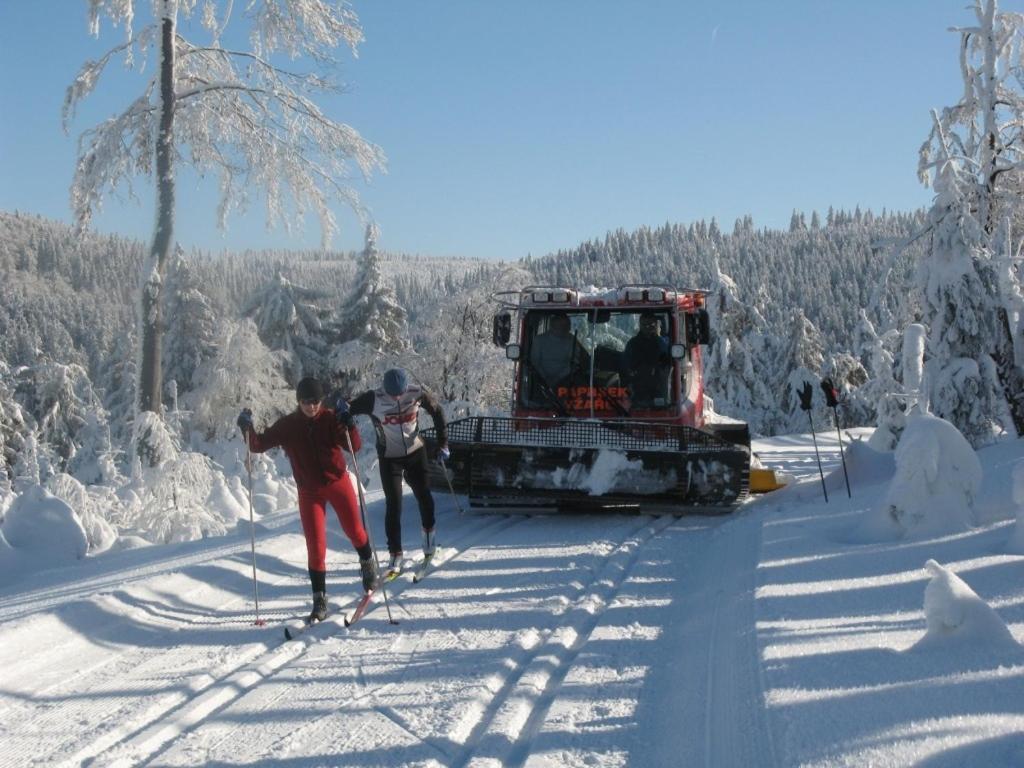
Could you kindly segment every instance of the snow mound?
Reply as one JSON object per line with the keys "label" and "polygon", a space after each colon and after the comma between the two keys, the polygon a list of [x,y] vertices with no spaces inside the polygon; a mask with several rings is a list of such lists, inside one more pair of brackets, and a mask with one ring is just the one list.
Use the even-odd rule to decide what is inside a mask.
{"label": "snow mound", "polygon": [[934,560],[928,560],[924,566],[932,576],[925,590],[924,609],[927,627],[926,634],[909,650],[955,649],[965,645],[975,649],[985,649],[991,651],[1019,651],[1024,650],[1015,640],[1004,622],[992,608],[983,600],[957,575]]}
{"label": "snow mound", "polygon": [[207,499],[208,506],[217,511],[226,524],[249,516],[247,506],[243,506],[235,497],[223,476],[216,476],[213,482],[213,486]]}
{"label": "snow mound", "polygon": [[1010,551],[1024,555],[1024,461],[1020,461],[1016,465],[1013,472],[1013,498],[1016,508],[1016,525],[1009,543]]}
{"label": "snow mound", "polygon": [[914,415],[909,418],[894,455],[895,473],[882,503],[865,514],[860,531],[869,538],[894,538],[934,536],[962,532],[971,528],[974,522],[974,502],[981,486],[982,470],[977,454],[961,433],[949,422],[931,415]]}
{"label": "snow mound", "polygon": [[[888,481],[892,478],[896,470],[894,453],[874,449],[867,440],[856,439],[846,444],[845,451],[845,462],[851,488]],[[845,480],[842,465],[825,477],[828,491],[845,491]]]}
{"label": "snow mound", "polygon": [[31,485],[19,496],[6,515],[2,527],[3,536],[12,548],[21,554],[28,554],[38,563],[57,565],[81,559],[86,555],[89,545],[87,534],[74,510],[65,502],[55,497],[39,485]]}

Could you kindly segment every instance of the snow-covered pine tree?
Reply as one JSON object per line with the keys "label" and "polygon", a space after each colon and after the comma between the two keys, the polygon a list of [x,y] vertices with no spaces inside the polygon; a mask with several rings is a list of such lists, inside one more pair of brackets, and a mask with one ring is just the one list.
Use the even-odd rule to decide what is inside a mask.
{"label": "snow-covered pine tree", "polygon": [[406,311],[398,301],[394,287],[382,276],[377,241],[380,233],[373,223],[366,226],[364,248],[359,257],[356,276],[340,320],[344,343],[332,352],[331,363],[336,385],[347,391],[352,391],[376,381],[384,368],[389,367],[410,351]]}
{"label": "snow-covered pine tree", "polygon": [[788,345],[783,349],[776,366],[776,391],[786,423],[785,432],[800,432],[810,428],[806,413],[801,410],[798,392],[805,382],[810,383],[814,391],[813,407],[811,412],[815,429],[819,430],[831,423],[827,416],[828,412],[823,396],[818,386],[821,378],[821,371],[824,360],[824,344],[820,333],[813,323],[806,317],[802,309],[797,309],[793,314],[790,326],[791,337]]}
{"label": "snow-covered pine tree", "polygon": [[289,361],[286,373],[290,383],[295,384],[304,376],[323,376],[328,370],[327,356],[331,345],[338,341],[339,329],[330,319],[332,313],[317,304],[327,298],[327,293],[295,285],[278,272],[270,283],[252,297],[243,308],[243,315],[254,320],[261,340],[272,350],[282,350]]}
{"label": "snow-covered pine tree", "polygon": [[74,364],[67,365],[43,359],[22,371],[18,378],[17,396],[20,402],[35,420],[38,440],[48,448],[57,464],[56,471],[68,471],[69,466],[77,460],[80,465],[97,457],[91,456],[76,457],[84,445],[99,448],[100,432],[106,431],[106,414],[84,368]]}
{"label": "snow-covered pine tree", "polygon": [[[356,193],[346,182],[350,163],[355,163],[366,177],[385,163],[383,153],[348,126],[330,119],[317,105],[312,96],[335,90],[330,69],[337,64],[331,52],[343,43],[355,51],[363,36],[357,19],[347,3],[303,0],[255,0],[232,16],[233,1],[202,3],[202,26],[209,34],[209,41],[191,42],[177,25],[179,15],[190,16],[198,4],[192,0],[153,0],[151,21],[138,30],[133,27],[138,3],[134,0],[89,1],[90,29],[98,37],[101,13],[125,27],[126,40],[96,60],[87,61],[66,93],[63,122],[67,128],[79,101],[91,93],[110,61],[120,53],[147,77],[141,93],[124,111],[82,134],[71,196],[77,226],[86,228],[103,195],[140,172],[155,177],[157,196],[157,222],[148,259],[142,269],[139,314],[140,369],[139,408],[159,413],[161,402],[162,285],[173,242],[176,161],[187,160],[199,173],[219,176],[221,197],[217,216],[222,227],[233,208],[246,206],[254,190],[265,190],[268,223],[301,224],[309,207],[319,216],[325,245],[337,227],[329,202],[335,197],[364,215]],[[247,21],[251,50],[239,50],[221,43],[231,18]],[[311,63],[317,71],[302,74],[273,64],[272,55],[279,52]],[[145,65],[156,61],[153,73]]]}
{"label": "snow-covered pine tree", "polygon": [[706,386],[715,403],[715,410],[719,413],[746,421],[754,433],[763,434],[767,432],[776,401],[766,383],[768,372],[766,368],[776,351],[769,351],[765,320],[757,309],[740,301],[738,289],[734,280],[719,269],[716,262],[717,277],[706,300],[714,339],[705,358]]}
{"label": "snow-covered pine tree", "polygon": [[394,289],[383,277],[377,243],[379,232],[373,223],[366,226],[364,250],[360,254],[357,273],[342,322],[346,341],[359,340],[379,352],[387,354],[397,354],[408,350],[407,313],[398,301]]}
{"label": "snow-covered pine tree", "polygon": [[162,358],[164,382],[176,381],[178,394],[191,390],[193,373],[200,364],[214,354],[216,342],[215,332],[217,324],[216,313],[210,300],[203,291],[198,277],[179,248],[171,263],[164,295],[165,322],[163,354]]}
{"label": "snow-covered pine tree", "polygon": [[889,451],[894,450],[905,424],[905,406],[899,395],[900,387],[894,375],[894,356],[892,347],[899,338],[895,330],[879,336],[866,311],[861,309],[855,348],[862,365],[868,373],[868,380],[860,390],[860,395],[864,401],[873,406],[876,414],[876,428],[870,439],[870,445],[877,450]]}
{"label": "snow-covered pine tree", "polygon": [[12,380],[12,373],[6,362],[0,359],[0,469],[4,469],[4,479],[9,483],[10,478],[14,477],[14,468],[19,454],[24,450],[25,440],[31,432],[31,417],[24,413],[22,406],[16,401],[14,391],[10,384]]}
{"label": "snow-covered pine tree", "polygon": [[974,0],[975,25],[956,29],[960,36],[960,66],[964,89],[960,102],[933,115],[933,127],[921,150],[918,173],[923,183],[932,185],[937,195],[929,214],[932,250],[919,266],[918,286],[923,296],[929,332],[928,369],[933,413],[954,423],[975,447],[991,440],[993,424],[1006,412],[1014,423],[1005,425],[1024,435],[1024,370],[1013,341],[1024,328],[1024,319],[1014,313],[1014,292],[1019,293],[1020,275],[1011,271],[1001,277],[1001,262],[1009,258],[1008,234],[999,223],[1024,217],[1020,191],[1024,162],[1024,87],[1018,74],[1024,48],[1024,14],[999,12],[996,0]]}

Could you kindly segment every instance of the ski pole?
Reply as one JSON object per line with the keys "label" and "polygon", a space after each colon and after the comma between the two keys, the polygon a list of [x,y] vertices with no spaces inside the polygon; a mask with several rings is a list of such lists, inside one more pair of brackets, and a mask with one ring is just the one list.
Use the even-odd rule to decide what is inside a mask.
{"label": "ski pole", "polygon": [[837,431],[846,487],[848,492],[848,499],[852,497],[846,463],[837,407],[839,400],[839,395],[831,379],[826,378],[822,380],[821,387],[825,393],[827,405],[832,408]]}
{"label": "ski pole", "polygon": [[385,584],[380,576],[381,570],[377,553],[372,541],[372,537],[366,515],[366,508],[362,484],[360,477],[361,473],[356,454],[353,448],[347,427],[342,424],[348,451],[352,458],[356,477],[356,483],[361,519],[368,538],[378,575],[379,585],[383,596],[389,624],[398,625],[397,621],[393,619],[391,612]]}
{"label": "ski pole", "polygon": [[448,485],[450,494],[457,508],[460,518],[463,514],[463,510],[454,491],[453,486],[448,471],[446,463],[443,458],[438,457],[438,460],[442,468],[442,470]]}
{"label": "ski pole", "polygon": [[254,624],[256,626],[263,626],[266,624],[265,620],[261,619],[259,613],[259,601],[255,546],[255,539],[254,516],[252,498],[252,468],[251,449],[249,445],[247,435],[243,431],[242,436],[246,443],[246,465],[248,481],[248,490],[251,543],[251,547],[254,593],[256,617]]}
{"label": "ski pole", "polygon": [[811,384],[805,381],[803,388],[797,392],[800,402],[800,407],[807,412],[810,424],[812,437],[824,496],[826,503],[828,503],[828,496],[820,456],[813,424],[813,419],[811,413],[813,388]]}

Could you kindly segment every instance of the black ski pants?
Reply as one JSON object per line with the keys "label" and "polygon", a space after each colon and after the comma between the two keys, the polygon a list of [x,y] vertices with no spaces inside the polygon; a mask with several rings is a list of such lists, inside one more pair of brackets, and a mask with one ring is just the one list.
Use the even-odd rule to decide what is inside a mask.
{"label": "black ski pants", "polygon": [[427,530],[433,529],[435,524],[434,503],[428,485],[427,452],[425,448],[421,448],[403,457],[393,458],[381,458],[379,463],[381,479],[386,502],[385,529],[389,553],[395,554],[403,551],[401,530],[402,488],[403,479],[408,483],[418,503],[422,527]]}

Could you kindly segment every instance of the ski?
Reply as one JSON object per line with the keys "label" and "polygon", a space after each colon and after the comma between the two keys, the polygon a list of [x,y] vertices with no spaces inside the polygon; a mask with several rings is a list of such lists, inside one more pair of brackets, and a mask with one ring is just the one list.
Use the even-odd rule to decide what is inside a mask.
{"label": "ski", "polygon": [[304,633],[308,629],[314,625],[320,623],[320,621],[311,617],[306,617],[299,622],[295,622],[288,624],[284,627],[285,640],[294,640]]}
{"label": "ski", "polygon": [[424,580],[431,567],[434,563],[434,559],[437,555],[436,550],[434,554],[425,556],[420,564],[416,566],[416,570],[413,571],[413,584],[418,584]]}
{"label": "ski", "polygon": [[360,619],[364,615],[370,604],[375,593],[375,590],[371,589],[362,596],[350,615],[345,615],[344,620],[345,627],[349,627]]}
{"label": "ski", "polygon": [[386,572],[381,580],[384,583],[388,583],[394,580],[404,572],[405,569],[399,568],[397,569],[393,569]]}

